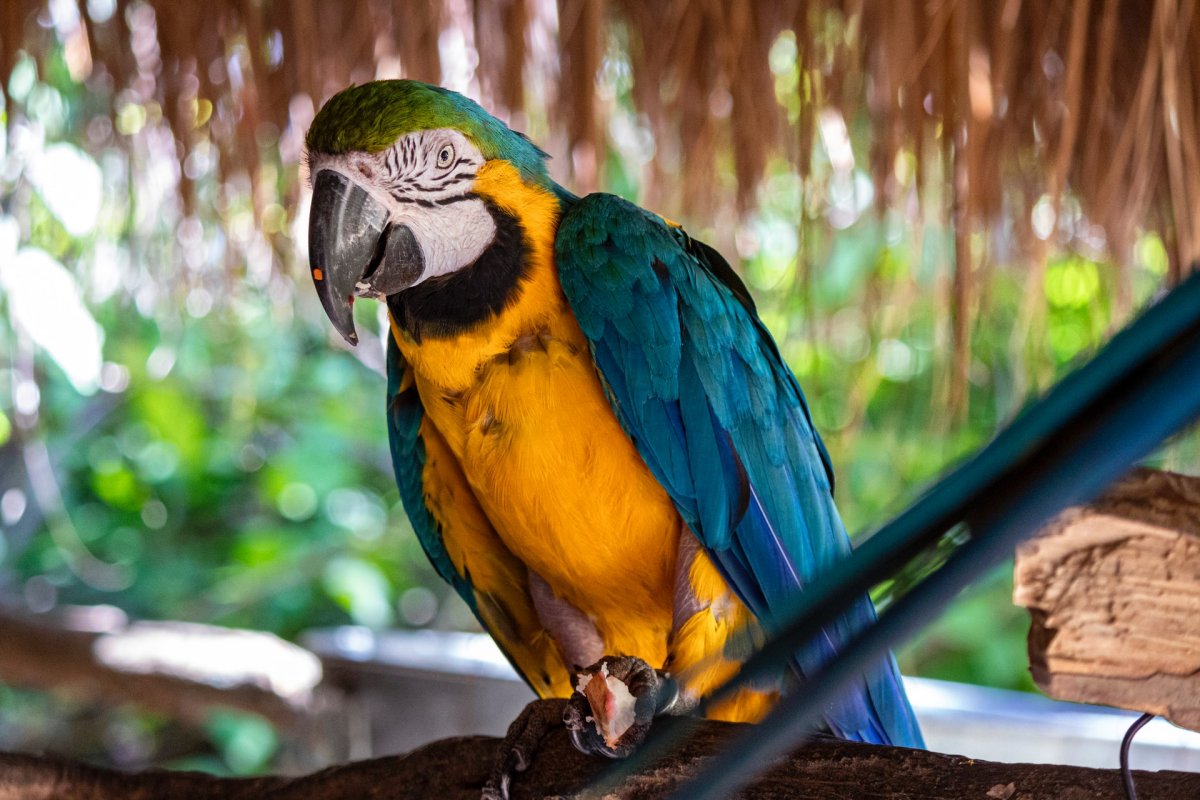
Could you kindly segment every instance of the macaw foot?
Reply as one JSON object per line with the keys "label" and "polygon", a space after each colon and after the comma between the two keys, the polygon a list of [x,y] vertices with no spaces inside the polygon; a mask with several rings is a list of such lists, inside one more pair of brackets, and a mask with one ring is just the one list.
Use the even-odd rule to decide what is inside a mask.
{"label": "macaw foot", "polygon": [[526,770],[544,735],[551,729],[564,724],[568,700],[556,698],[531,701],[510,726],[498,750],[492,773],[481,794],[481,800],[508,800],[510,783],[514,774]]}
{"label": "macaw foot", "polygon": [[576,748],[585,754],[623,758],[633,753],[645,738],[656,714],[683,709],[675,681],[638,658],[627,656],[606,656],[591,666],[577,672],[577,689],[570,699],[536,700],[528,704],[509,728],[499,748],[490,778],[483,788],[481,800],[508,800],[512,777],[527,768],[542,739],[552,728],[565,724]]}
{"label": "macaw foot", "polygon": [[588,754],[600,754],[613,758],[623,758],[633,753],[644,740],[656,715],[671,707],[677,699],[677,687],[674,681],[638,658],[630,656],[607,656],[577,674],[576,691],[569,700],[563,719],[577,749]]}

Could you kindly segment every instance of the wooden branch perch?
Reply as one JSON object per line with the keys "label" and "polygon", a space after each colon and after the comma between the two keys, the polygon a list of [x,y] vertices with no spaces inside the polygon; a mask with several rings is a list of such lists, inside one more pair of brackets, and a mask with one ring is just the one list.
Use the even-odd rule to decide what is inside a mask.
{"label": "wooden branch perch", "polygon": [[[0,754],[0,800],[145,800],[167,797],[177,800],[241,800],[250,798],[276,800],[363,800],[371,798],[477,800],[500,741],[490,737],[466,737],[439,741],[405,755],[346,764],[298,778],[272,777],[229,779],[194,773],[148,772],[130,775],[71,763],[13,754]],[[824,740],[811,744],[779,762],[742,796],[762,800],[789,798],[920,800],[975,798],[998,800],[1077,800],[1081,798],[1121,796],[1118,771],[1051,765],[1001,764],[916,750]],[[559,728],[544,739],[527,772],[519,775],[510,789],[513,800],[559,796],[578,791],[612,761],[582,755],[573,748],[564,729]],[[616,800],[649,800],[666,797],[743,727],[728,723],[698,721],[694,737],[682,750],[634,777],[604,798]],[[1193,800],[1200,795],[1200,775],[1167,771],[1136,774],[1140,795],[1157,800]]]}
{"label": "wooden branch perch", "polygon": [[1136,471],[1091,505],[1066,510],[1018,550],[1014,578],[1014,601],[1030,610],[1029,658],[1032,676],[1041,689],[1055,698],[1108,705],[1159,714],[1184,727],[1200,731],[1200,478],[1144,469]]}

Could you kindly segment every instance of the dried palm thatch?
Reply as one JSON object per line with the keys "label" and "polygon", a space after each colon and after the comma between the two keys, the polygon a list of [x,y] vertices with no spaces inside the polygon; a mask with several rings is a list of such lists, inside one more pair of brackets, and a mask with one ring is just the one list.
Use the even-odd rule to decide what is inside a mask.
{"label": "dried palm thatch", "polygon": [[[870,131],[869,168],[881,206],[919,194],[956,227],[955,340],[963,359],[972,294],[972,234],[1023,242],[1035,270],[1044,262],[1049,241],[1087,240],[1123,263],[1140,229],[1158,231],[1167,245],[1173,281],[1200,255],[1200,13],[1194,0],[795,0],[731,3],[714,0],[368,0],[350,4],[300,0],[115,1],[115,11],[103,21],[88,16],[94,4],[78,0],[79,23],[61,42],[72,73],[105,88],[114,102],[156,103],[174,134],[181,160],[204,138],[218,145],[223,174],[244,169],[256,183],[255,198],[269,195],[261,165],[283,147],[285,168],[299,163],[298,138],[317,104],[347,84],[390,74],[458,84],[519,127],[545,120],[551,149],[565,157],[574,188],[592,190],[609,147],[604,121],[615,100],[598,78],[617,61],[628,65],[633,105],[654,137],[656,156],[645,169],[644,200],[667,212],[709,217],[725,204],[750,209],[770,158],[781,155],[806,178],[828,122]],[[44,0],[6,0],[0,9],[0,77],[7,79],[21,49],[45,59],[56,37]],[[730,163],[734,180],[722,183],[718,166]],[[1041,225],[1031,223],[1031,210],[1041,204]],[[283,185],[294,201],[297,182]],[[823,159],[840,159],[827,145]],[[191,200],[185,176],[180,192]]]}
{"label": "dried palm thatch", "polygon": [[[884,204],[908,187],[896,168],[897,156],[913,154],[919,179],[940,151],[953,190],[946,196],[961,238],[1046,195],[1057,209],[1066,191],[1077,197],[1088,222],[1101,226],[1115,254],[1125,253],[1138,226],[1159,230],[1169,242],[1173,276],[1200,255],[1200,20],[1196,0],[902,0],[875,4],[854,0],[729,3],[712,0],[559,0],[555,8],[543,0],[375,0],[345,5],[306,0],[209,0],[206,4],[116,0],[115,13],[97,24],[81,0],[79,29],[65,42],[67,62],[82,75],[161,106],[184,156],[197,137],[214,137],[228,164],[253,168],[259,156],[255,135],[264,123],[281,132],[338,88],[391,72],[435,82],[457,66],[445,64],[447,30],[465,36],[470,88],[503,115],[521,122],[535,105],[565,136],[573,177],[585,190],[596,183],[596,165],[605,156],[604,103],[594,88],[615,36],[622,40],[632,72],[634,102],[653,132],[660,152],[678,160],[683,180],[667,192],[662,161],[654,161],[649,185],[669,206],[697,211],[715,206],[721,187],[713,185],[714,161],[732,154],[739,203],[748,207],[771,154],[782,154],[807,175],[822,108],[836,109],[849,121],[865,115],[873,128],[870,168]],[[44,57],[54,38],[42,0],[9,0],[0,12],[0,76],[7,81],[20,49]],[[767,56],[781,35],[795,37],[799,74],[796,102],[781,96]],[[221,112],[199,120],[196,102],[207,100]],[[553,52],[532,52],[556,35]]]}

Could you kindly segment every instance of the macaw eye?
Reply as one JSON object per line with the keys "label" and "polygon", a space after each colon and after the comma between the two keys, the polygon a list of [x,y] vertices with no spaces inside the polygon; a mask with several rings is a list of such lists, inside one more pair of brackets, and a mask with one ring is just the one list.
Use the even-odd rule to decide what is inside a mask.
{"label": "macaw eye", "polygon": [[445,168],[450,166],[454,156],[454,150],[452,146],[446,143],[439,151],[437,157],[437,166],[440,168]]}

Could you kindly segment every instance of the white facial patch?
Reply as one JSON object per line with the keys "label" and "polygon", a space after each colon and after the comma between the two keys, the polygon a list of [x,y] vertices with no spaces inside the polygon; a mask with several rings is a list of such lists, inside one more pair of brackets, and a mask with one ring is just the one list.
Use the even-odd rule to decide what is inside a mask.
{"label": "white facial patch", "polygon": [[431,129],[407,134],[385,151],[373,154],[359,152],[315,156],[310,165],[311,175],[323,169],[331,169],[346,175],[389,211],[389,223],[406,225],[412,231],[424,258],[425,270],[413,286],[434,277],[447,275],[474,264],[496,238],[496,224],[484,201],[473,194],[476,175],[486,159],[464,135],[454,129]]}
{"label": "white facial patch", "polygon": [[422,248],[426,268],[418,283],[433,277],[450,274],[474,263],[494,240],[496,233],[495,221],[481,199],[473,198],[442,207],[402,209],[402,215],[393,214],[392,220],[408,225]]}

